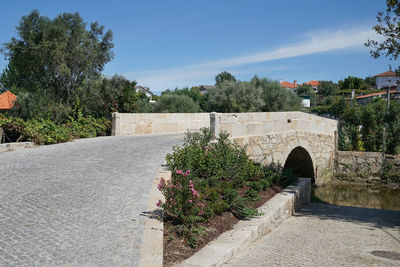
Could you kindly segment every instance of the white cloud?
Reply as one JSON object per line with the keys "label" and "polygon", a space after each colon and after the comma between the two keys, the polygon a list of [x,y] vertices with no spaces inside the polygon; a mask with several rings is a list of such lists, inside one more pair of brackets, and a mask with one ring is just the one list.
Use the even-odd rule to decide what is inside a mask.
{"label": "white cloud", "polygon": [[363,28],[343,31],[328,32],[316,33],[306,35],[305,41],[280,47],[272,50],[256,53],[238,57],[227,58],[184,67],[129,73],[125,74],[128,78],[135,79],[141,84],[148,86],[155,91],[171,88],[200,84],[206,81],[211,81],[215,75],[222,71],[241,66],[246,65],[274,60],[287,58],[343,49],[354,47],[362,47],[364,42],[368,39],[380,39],[373,30]]}

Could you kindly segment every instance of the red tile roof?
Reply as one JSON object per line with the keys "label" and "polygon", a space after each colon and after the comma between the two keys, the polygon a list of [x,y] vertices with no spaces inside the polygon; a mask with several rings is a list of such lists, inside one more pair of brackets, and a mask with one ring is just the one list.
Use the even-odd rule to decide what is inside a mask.
{"label": "red tile roof", "polygon": [[315,80],[311,80],[313,81],[309,81],[304,84],[306,84],[316,87],[319,85],[319,81]]}
{"label": "red tile roof", "polygon": [[285,81],[283,81],[279,84],[283,87],[286,88],[296,88],[299,86],[297,86],[292,83]]}
{"label": "red tile roof", "polygon": [[17,98],[18,97],[9,91],[6,91],[6,92],[0,95],[0,109],[7,110],[12,108]]}
{"label": "red tile roof", "polygon": [[396,76],[396,73],[392,71],[386,71],[386,72],[378,74],[379,75],[375,75],[375,77],[379,77],[392,76]]}
{"label": "red tile roof", "polygon": [[[387,93],[387,91],[381,91],[383,92],[374,93],[361,96],[355,97],[358,99],[366,98],[368,97],[375,96],[379,96],[386,95]],[[394,89],[390,91],[391,94],[396,92],[396,89]]]}

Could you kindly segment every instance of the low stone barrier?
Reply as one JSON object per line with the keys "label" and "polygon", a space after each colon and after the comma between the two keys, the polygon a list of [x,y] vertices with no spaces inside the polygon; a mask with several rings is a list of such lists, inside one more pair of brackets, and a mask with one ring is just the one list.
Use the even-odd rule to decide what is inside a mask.
{"label": "low stone barrier", "polygon": [[336,156],[335,177],[340,180],[352,182],[367,183],[400,183],[400,156],[388,155],[382,155],[382,153],[376,152],[345,151],[344,151],[338,151]]}
{"label": "low stone barrier", "polygon": [[235,138],[249,136],[256,136],[279,133],[285,132],[302,131],[318,133],[318,134],[333,135],[337,129],[338,121],[302,112],[254,112],[250,113],[210,113],[211,119],[211,128],[217,133],[223,131],[229,133],[230,137]]}
{"label": "low stone barrier", "polygon": [[148,134],[184,133],[188,130],[198,130],[204,127],[210,127],[210,117],[209,113],[120,113],[114,112],[112,118],[112,136],[126,136]]}
{"label": "low stone barrier", "polygon": [[6,143],[0,144],[0,153],[17,149],[24,148],[34,147],[34,144],[31,142],[17,142],[15,143]]}
{"label": "low stone barrier", "polygon": [[152,185],[151,191],[148,203],[147,213],[149,217],[146,222],[144,226],[144,230],[142,242],[141,247],[141,254],[139,263],[139,267],[163,267],[163,224],[162,220],[163,216],[163,211],[161,208],[157,207],[156,203],[160,200],[165,201],[163,194],[158,190],[157,186],[160,182],[162,177],[166,180],[171,179],[171,173],[167,167],[161,167]]}
{"label": "low stone barrier", "polygon": [[231,259],[234,255],[243,250],[264,235],[276,228],[296,211],[307,205],[310,201],[311,183],[311,179],[307,178],[301,178],[296,184],[286,188],[271,199],[258,209],[262,215],[247,221],[240,221],[235,225],[233,230],[225,232],[198,252],[188,259],[175,266],[188,266],[192,267],[219,266]]}

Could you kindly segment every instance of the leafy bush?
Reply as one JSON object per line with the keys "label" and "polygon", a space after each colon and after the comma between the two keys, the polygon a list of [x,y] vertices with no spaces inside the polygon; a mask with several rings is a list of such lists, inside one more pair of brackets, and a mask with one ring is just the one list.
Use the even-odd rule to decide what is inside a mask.
{"label": "leafy bush", "polygon": [[[196,237],[190,229],[195,229],[196,223],[218,214],[229,211],[235,216],[240,219],[250,218],[257,215],[257,210],[250,206],[259,199],[259,191],[267,189],[272,183],[287,184],[292,182],[299,177],[283,170],[281,166],[273,164],[264,167],[250,160],[247,156],[244,148],[229,140],[227,133],[222,133],[216,138],[208,128],[203,128],[200,132],[186,133],[183,146],[175,146],[172,153],[167,155],[167,162],[172,173],[171,182],[161,181],[159,188],[165,196],[166,201],[157,204],[164,208],[165,213],[180,222],[178,231],[187,237],[188,242],[192,247],[195,243]],[[184,174],[181,170],[191,170]]]}
{"label": "leafy bush", "polygon": [[194,100],[188,96],[187,95],[169,94],[163,94],[163,95],[159,97],[157,102],[155,104],[153,110],[153,112],[164,113],[191,113],[200,112],[200,108],[198,103],[194,102]]}
{"label": "leafy bush", "polygon": [[183,224],[192,223],[201,220],[204,213],[204,203],[200,199],[200,195],[195,188],[193,183],[189,177],[190,171],[186,171],[184,174],[181,170],[177,170],[176,173],[171,181],[166,181],[162,178],[158,185],[158,189],[162,192],[165,197],[165,202],[159,201],[156,206],[160,206],[169,214],[175,215],[178,220]]}
{"label": "leafy bush", "polygon": [[346,108],[341,116],[343,120],[339,126],[339,150],[377,151],[382,151],[383,135],[383,129],[386,128],[386,153],[391,154],[400,154],[400,139],[398,138],[400,131],[400,103],[393,101],[390,104],[390,111],[387,115],[387,102],[381,99],[376,99],[373,102],[363,106],[347,107]]}
{"label": "leafy bush", "polygon": [[81,117],[76,120],[71,117],[66,123],[58,123],[48,120],[31,119],[26,121],[19,118],[9,117],[0,114],[0,125],[4,130],[9,142],[30,141],[39,144],[52,144],[66,142],[75,139],[109,135],[111,131],[111,122],[103,118],[99,119],[95,119],[91,117],[85,118]]}
{"label": "leafy bush", "polygon": [[224,80],[217,84],[217,89],[209,91],[209,109],[216,112],[253,112],[260,111],[264,105],[264,101],[262,99],[262,88],[251,83],[231,80]]}

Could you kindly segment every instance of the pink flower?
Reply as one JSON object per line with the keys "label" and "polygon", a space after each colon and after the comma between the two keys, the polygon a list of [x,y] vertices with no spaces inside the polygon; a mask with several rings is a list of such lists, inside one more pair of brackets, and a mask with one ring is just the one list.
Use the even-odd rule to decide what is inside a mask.
{"label": "pink flower", "polygon": [[162,201],[160,200],[156,203],[157,207],[160,207],[162,203]]}
{"label": "pink flower", "polygon": [[191,200],[187,200],[191,203],[194,201]]}
{"label": "pink flower", "polygon": [[190,170],[187,170],[185,174],[185,176],[188,176],[190,174]]}
{"label": "pink flower", "polygon": [[176,170],[176,174],[180,174],[183,175],[183,174],[182,170]]}
{"label": "pink flower", "polygon": [[161,177],[160,182],[158,185],[158,188],[160,191],[165,184],[165,181],[163,177],[162,179]]}

